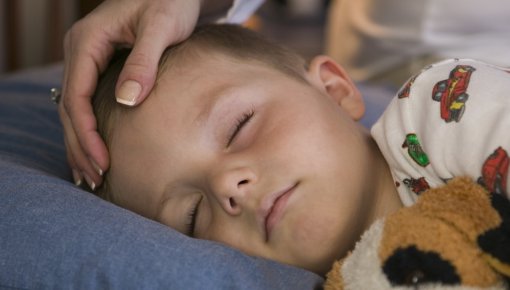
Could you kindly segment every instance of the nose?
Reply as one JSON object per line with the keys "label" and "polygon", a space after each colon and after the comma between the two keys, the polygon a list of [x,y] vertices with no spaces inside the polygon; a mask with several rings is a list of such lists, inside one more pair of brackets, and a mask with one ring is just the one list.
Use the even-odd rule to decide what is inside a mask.
{"label": "nose", "polygon": [[253,190],[254,185],[257,181],[257,177],[254,171],[248,167],[238,167],[236,168],[224,169],[214,172],[211,176],[210,186],[211,188],[211,193],[221,206],[225,212],[231,215],[239,215],[242,211]]}

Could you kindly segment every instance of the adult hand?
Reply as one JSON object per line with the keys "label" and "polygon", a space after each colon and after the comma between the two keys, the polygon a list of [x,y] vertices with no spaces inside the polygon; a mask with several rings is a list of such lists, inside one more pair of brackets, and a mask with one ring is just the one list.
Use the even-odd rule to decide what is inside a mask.
{"label": "adult hand", "polygon": [[84,179],[93,190],[102,182],[102,175],[109,167],[109,158],[107,149],[96,129],[96,122],[91,104],[91,97],[96,87],[98,76],[106,67],[115,48],[120,45],[127,45],[133,47],[116,84],[116,97],[118,102],[132,106],[136,105],[144,100],[154,85],[159,60],[165,48],[188,37],[194,29],[202,7],[202,14],[227,7],[232,1],[218,1],[196,0],[107,0],[83,19],[75,23],[67,33],[64,42],[64,75],[61,99],[59,105],[59,112],[64,130],[68,161],[72,169],[75,183],[80,184]]}

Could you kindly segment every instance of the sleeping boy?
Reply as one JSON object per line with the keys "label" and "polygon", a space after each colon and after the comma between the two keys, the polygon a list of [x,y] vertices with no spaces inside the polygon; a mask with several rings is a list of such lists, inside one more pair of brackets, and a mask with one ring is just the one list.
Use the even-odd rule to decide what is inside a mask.
{"label": "sleeping boy", "polygon": [[469,175],[491,190],[507,193],[510,114],[506,111],[510,101],[510,74],[498,68],[474,61],[451,60],[429,67],[406,84],[370,133],[357,122],[365,111],[361,95],[342,67],[326,56],[318,56],[307,63],[296,54],[269,42],[250,30],[228,25],[210,25],[197,28],[188,40],[167,49],[160,62],[157,83],[148,98],[137,108],[124,107],[115,102],[114,85],[128,53],[119,51],[101,78],[93,100],[99,131],[109,148],[111,167],[97,193],[110,201],[193,237],[221,242],[247,253],[325,274],[333,262],[346,254],[369,226],[377,219],[413,202],[422,190],[438,186],[454,176]]}

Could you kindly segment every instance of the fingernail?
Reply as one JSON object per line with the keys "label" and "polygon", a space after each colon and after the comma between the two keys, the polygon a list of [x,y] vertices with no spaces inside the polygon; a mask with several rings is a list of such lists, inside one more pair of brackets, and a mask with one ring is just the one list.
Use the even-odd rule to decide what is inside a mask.
{"label": "fingernail", "polygon": [[74,169],[73,168],[72,173],[75,185],[78,186],[80,186],[82,182],[82,178],[80,173]]}
{"label": "fingernail", "polygon": [[85,173],[83,173],[83,175],[87,183],[92,191],[94,191],[96,187],[96,185],[94,181]]}
{"label": "fingernail", "polygon": [[132,106],[136,103],[136,100],[141,92],[142,88],[142,87],[138,82],[131,80],[129,80],[124,82],[121,86],[118,91],[117,98],[116,97],[117,102],[125,105]]}
{"label": "fingernail", "polygon": [[99,166],[93,159],[89,159],[89,160],[97,173],[101,176],[102,176],[104,172],[103,171]]}

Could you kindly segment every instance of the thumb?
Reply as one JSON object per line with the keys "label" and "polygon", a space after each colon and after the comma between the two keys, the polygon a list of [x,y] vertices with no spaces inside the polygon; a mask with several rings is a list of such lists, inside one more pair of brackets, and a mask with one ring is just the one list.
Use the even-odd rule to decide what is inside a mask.
{"label": "thumb", "polygon": [[171,44],[182,39],[175,34],[168,33],[167,30],[152,25],[142,30],[135,42],[133,48],[124,65],[116,85],[116,96],[117,102],[130,106],[134,106],[142,102],[153,88],[157,74],[159,61],[164,50]]}
{"label": "thumb", "polygon": [[152,89],[156,78],[158,63],[163,51],[165,45],[161,43],[149,43],[141,41],[135,44],[127,59],[119,76],[116,86],[116,99],[119,103],[130,106],[133,106],[142,102]]}

